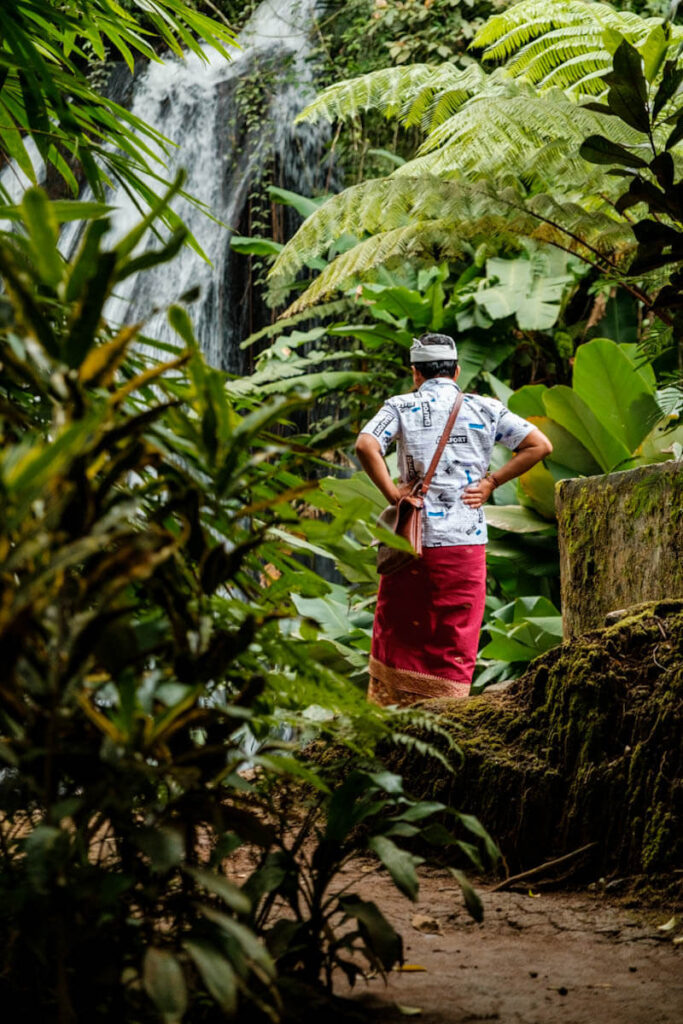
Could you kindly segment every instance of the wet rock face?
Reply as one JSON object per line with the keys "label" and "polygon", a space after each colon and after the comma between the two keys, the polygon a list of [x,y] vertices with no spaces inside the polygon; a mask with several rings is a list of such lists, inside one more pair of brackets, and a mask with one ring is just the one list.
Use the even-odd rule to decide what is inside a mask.
{"label": "wet rock face", "polygon": [[603,625],[608,613],[642,602],[683,597],[683,464],[668,462],[609,475],[564,481],[556,489],[556,505],[558,517],[564,636],[569,638]]}

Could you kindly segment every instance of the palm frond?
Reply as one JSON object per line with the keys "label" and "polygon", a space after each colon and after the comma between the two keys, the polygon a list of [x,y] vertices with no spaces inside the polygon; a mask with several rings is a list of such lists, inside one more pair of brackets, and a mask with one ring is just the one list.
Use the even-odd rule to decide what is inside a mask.
{"label": "palm frond", "polygon": [[210,19],[185,0],[131,0],[125,8],[111,0],[82,0],[77,4],[54,3],[50,0],[17,0],[0,8],[0,154],[14,163],[30,181],[36,182],[34,163],[25,142],[30,135],[43,161],[54,166],[73,194],[80,188],[73,166],[78,163],[96,196],[102,200],[106,186],[115,181],[145,205],[145,176],[156,174],[163,184],[164,155],[171,143],[139,117],[98,92],[87,76],[87,53],[94,53],[101,61],[121,59],[133,73],[137,56],[161,62],[158,51],[169,49],[181,57],[190,51],[206,62],[210,46],[227,59],[237,39],[223,21]]}

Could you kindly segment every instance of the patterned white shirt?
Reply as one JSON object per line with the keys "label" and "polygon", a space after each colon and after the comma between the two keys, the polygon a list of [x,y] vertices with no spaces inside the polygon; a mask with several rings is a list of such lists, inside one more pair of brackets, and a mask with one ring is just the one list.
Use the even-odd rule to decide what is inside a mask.
{"label": "patterned white shirt", "polygon": [[[497,442],[514,451],[534,427],[531,423],[511,412],[498,399],[466,394],[455,424],[438,465],[426,496],[423,517],[423,544],[427,547],[486,544],[487,530],[483,509],[470,509],[462,500],[464,489],[484,477],[489,467],[493,446]],[[457,384],[451,378],[437,377],[426,381],[417,391],[389,398],[378,412],[362,429],[361,433],[369,433],[379,441],[383,456],[394,441],[398,441],[398,463],[401,482],[411,482],[425,475],[459,391]]]}

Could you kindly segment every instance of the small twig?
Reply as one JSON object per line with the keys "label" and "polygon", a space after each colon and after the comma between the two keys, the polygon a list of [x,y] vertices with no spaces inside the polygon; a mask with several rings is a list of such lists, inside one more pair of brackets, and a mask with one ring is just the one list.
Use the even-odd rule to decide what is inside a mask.
{"label": "small twig", "polygon": [[510,877],[504,880],[488,891],[492,893],[502,891],[511,885],[523,880],[543,875],[547,870],[564,864],[597,846],[597,842],[592,842],[570,853],[542,864],[534,868]]}

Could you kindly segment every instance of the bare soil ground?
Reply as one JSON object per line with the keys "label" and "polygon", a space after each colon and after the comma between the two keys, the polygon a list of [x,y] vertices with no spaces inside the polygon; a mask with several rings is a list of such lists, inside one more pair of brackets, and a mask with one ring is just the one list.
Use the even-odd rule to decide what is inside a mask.
{"label": "bare soil ground", "polygon": [[[616,900],[598,891],[512,892],[487,893],[484,882],[476,886],[486,909],[483,924],[477,924],[467,915],[458,885],[446,870],[422,869],[419,901],[414,905],[398,893],[386,875],[374,871],[370,861],[354,890],[367,899],[374,899],[404,939],[406,965],[413,969],[392,972],[387,986],[379,976],[357,984],[353,993],[340,978],[336,992],[374,1006],[380,1020],[402,1021],[411,1016],[425,1024],[471,1024],[478,1021],[505,1024],[683,1024],[683,945],[673,942],[683,931],[681,924],[666,933],[657,929],[676,913],[676,905],[650,906],[638,900]],[[434,919],[431,934],[417,929],[413,923],[416,914]],[[348,869],[356,875],[357,865]]]}

